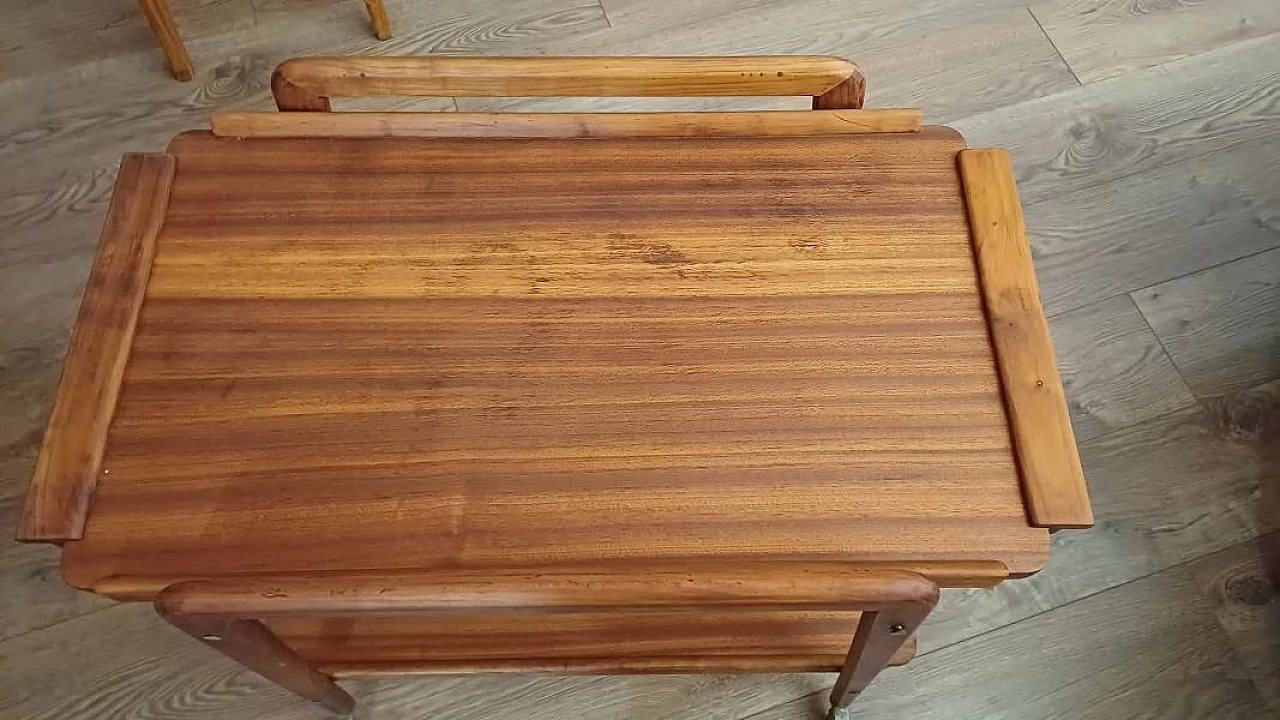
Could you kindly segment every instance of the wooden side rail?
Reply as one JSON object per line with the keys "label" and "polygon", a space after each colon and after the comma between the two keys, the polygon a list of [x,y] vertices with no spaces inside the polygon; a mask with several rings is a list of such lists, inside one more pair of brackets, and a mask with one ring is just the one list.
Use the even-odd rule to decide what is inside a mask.
{"label": "wooden side rail", "polygon": [[280,111],[329,111],[331,97],[389,96],[500,97],[623,97],[656,96],[681,97],[736,96],[812,96],[814,109],[854,109],[862,107],[866,82],[855,64],[843,59],[821,56],[693,57],[509,57],[505,58],[436,56],[432,57],[324,57],[288,59],[274,71],[271,88]]}
{"label": "wooden side rail", "polygon": [[1033,526],[1053,529],[1090,527],[1093,523],[1093,516],[1045,315],[1043,311],[1008,151],[996,149],[961,150],[958,159],[977,268],[1030,521]]}
{"label": "wooden side rail", "polygon": [[108,431],[150,273],[157,238],[163,222],[176,167],[175,157],[168,155],[127,154],[123,157],[95,258],[66,357],[52,411],[16,535],[17,540],[59,542],[81,538],[98,478]]}
{"label": "wooden side rail", "polygon": [[418,137],[552,138],[716,137],[838,135],[918,132],[921,128],[921,113],[919,109],[896,108],[888,109],[771,111],[755,112],[559,113],[469,113],[361,112],[293,113],[261,112],[213,112],[210,126],[215,136],[242,138],[325,137]]}
{"label": "wooden side rail", "polygon": [[857,568],[846,563],[754,563],[731,565],[695,562],[687,564],[595,569],[570,568],[529,571],[449,571],[415,574],[250,578],[189,581],[168,586],[155,600],[156,611],[171,624],[283,687],[339,713],[349,712],[354,703],[350,696],[276,637],[263,621],[275,618],[445,615],[463,613],[566,613],[590,611],[683,608],[810,610],[857,610],[863,613],[831,701],[842,708],[892,659],[937,602],[938,586],[922,576],[899,570]]}

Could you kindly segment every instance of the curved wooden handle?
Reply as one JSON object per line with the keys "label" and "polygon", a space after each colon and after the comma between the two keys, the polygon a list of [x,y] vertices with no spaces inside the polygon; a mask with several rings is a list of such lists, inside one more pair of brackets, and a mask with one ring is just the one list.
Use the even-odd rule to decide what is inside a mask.
{"label": "curved wooden handle", "polygon": [[932,608],[938,598],[938,585],[914,572],[884,568],[868,568],[841,562],[762,562],[734,565],[689,561],[680,564],[649,564],[640,575],[624,566],[595,568],[553,567],[534,570],[436,570],[418,573],[368,573],[339,576],[291,576],[227,578],[180,582],[169,586],[153,601],[163,615],[210,615],[257,619],[300,616],[420,615],[468,612],[513,613],[570,612],[701,606],[750,609],[853,609],[871,611],[904,604]]}
{"label": "curved wooden handle", "polygon": [[329,111],[331,97],[385,96],[516,97],[668,96],[673,97],[753,96],[813,96],[815,109],[854,109],[862,107],[866,82],[855,64],[840,58],[820,56],[674,57],[536,57],[509,58],[443,57],[322,57],[289,59],[274,71],[271,88],[280,111]]}

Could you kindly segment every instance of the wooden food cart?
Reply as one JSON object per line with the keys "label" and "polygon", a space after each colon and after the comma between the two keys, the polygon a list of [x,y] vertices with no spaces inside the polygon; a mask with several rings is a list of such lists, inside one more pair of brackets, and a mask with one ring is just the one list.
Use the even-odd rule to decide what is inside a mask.
{"label": "wooden food cart", "polygon": [[[125,156],[19,531],[22,540],[62,543],[62,573],[70,585],[124,601],[151,601],[169,622],[288,689],[344,713],[354,702],[333,678],[483,671],[582,673],[788,671],[837,672],[832,712],[842,710],[884,666],[911,659],[915,632],[944,587],[986,587],[1042,569],[1053,529],[1089,526],[1092,517],[1032,267],[1009,159],[1003,150],[970,150],[953,129],[921,126],[917,109],[862,110],[863,78],[853,64],[834,57],[714,58],[309,58],[284,62],[271,83],[280,113],[215,113],[211,130],[179,134],[165,153]],[[679,113],[332,113],[329,98],[364,95],[511,96],[813,96],[813,110]]]}

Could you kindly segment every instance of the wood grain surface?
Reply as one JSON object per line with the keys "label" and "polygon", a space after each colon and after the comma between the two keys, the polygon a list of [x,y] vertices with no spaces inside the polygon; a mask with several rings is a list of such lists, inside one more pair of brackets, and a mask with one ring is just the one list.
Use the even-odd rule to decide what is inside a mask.
{"label": "wood grain surface", "polygon": [[1162,2],[1114,2],[1110,0],[1066,0],[1062,2],[1045,2],[1041,0],[1030,5],[1030,10],[1080,79],[1086,82],[1109,78],[1199,54],[1228,43],[1280,32],[1280,6],[1270,0],[1228,0],[1212,3],[1178,0]]}
{"label": "wood grain surface", "polygon": [[921,110],[904,108],[894,109],[809,111],[662,113],[420,113],[391,112],[319,113],[214,113],[210,121],[213,134],[220,137],[501,137],[523,138],[606,137],[722,137],[768,135],[838,135],[889,132],[919,132]]}
{"label": "wood grain surface", "polygon": [[366,7],[375,36],[380,40],[386,40],[390,38],[392,34],[391,22],[385,6],[383,0],[365,0]]}
{"label": "wood grain surface", "polygon": [[1045,562],[1047,534],[1027,524],[976,280],[954,160],[960,138],[936,127],[911,135],[703,140],[252,140],[184,134],[170,145],[181,165],[104,467],[112,473],[101,487],[85,540],[65,549],[65,575],[87,588],[112,575],[174,580],[211,573],[494,566],[692,557],[868,560],[939,563],[995,560],[1017,575],[1032,572]]}
{"label": "wood grain surface", "polygon": [[[1189,565],[1190,570],[1230,639],[1236,646],[1239,663],[1257,687],[1273,712],[1280,711],[1280,628],[1280,533],[1270,533],[1254,540],[1198,559]],[[1269,430],[1280,440],[1280,421]]]}
{"label": "wood grain surface", "polygon": [[291,648],[324,671],[348,676],[363,675],[523,671],[598,672],[731,672],[839,671],[861,614],[856,611],[654,610],[643,612],[577,612],[523,616],[518,620],[502,615],[458,614],[447,617],[283,617],[267,619],[267,624]]}
{"label": "wood grain surface", "polygon": [[347,617],[371,615],[443,615],[472,612],[549,613],[602,610],[712,606],[728,609],[880,609],[906,602],[933,604],[937,597],[937,585],[917,574],[899,569],[862,567],[847,563],[740,562],[698,561],[533,569],[438,570],[428,573],[346,573],[341,575],[248,577],[180,582],[166,588],[155,601],[164,614],[189,616],[208,615],[255,618],[312,614]]}
{"label": "wood grain surface", "polygon": [[1094,521],[1048,328],[1039,294],[1008,152],[1001,150],[962,150],[958,157],[982,294],[993,341],[1030,518],[1037,527],[1087,527]]}
{"label": "wood grain surface", "polygon": [[[1280,142],[1260,142],[1240,152],[1180,159],[1143,174],[1141,182],[1125,176],[1072,192],[1061,193],[1027,206],[1025,212],[1045,307],[1050,316],[1109,299],[1203,269],[1280,246],[1280,200],[1273,195],[1280,182]],[[1094,210],[1082,219],[1079,208],[1088,206]]]}
{"label": "wood grain surface", "polygon": [[[1280,528],[1280,499],[1275,489],[1280,481],[1280,464],[1266,447],[1275,440],[1256,436],[1256,428],[1276,412],[1262,413],[1250,409],[1247,394],[1240,394],[1217,413],[1198,408],[1181,411],[1082,443],[1087,471],[1115,478],[1108,488],[1096,494],[1099,507],[1107,507],[1107,527],[1117,554],[1140,566],[1151,555],[1168,564],[1179,563],[1244,542]],[[1233,413],[1242,411],[1246,418],[1231,418]]]}
{"label": "wood grain surface", "polygon": [[[1280,249],[1274,249],[1135,292],[1133,297],[1193,391],[1201,397],[1212,397],[1248,388],[1280,375]],[[1202,338],[1207,327],[1231,350],[1225,360],[1219,355],[1225,348],[1208,348]]]}
{"label": "wood grain surface", "polygon": [[355,700],[329,677],[316,669],[285,644],[260,621],[251,619],[187,616],[173,612],[161,602],[157,602],[157,609],[161,617],[196,640],[221,653],[286,689],[316,703],[337,715],[349,715],[354,708]]}
{"label": "wood grain surface", "polygon": [[[568,622],[553,622],[552,627],[535,626],[531,631],[496,639],[491,647],[495,651],[530,642],[547,642],[544,657],[499,659],[462,657],[455,651],[443,660],[423,659],[416,654],[405,660],[352,662],[348,660],[317,662],[317,669],[335,678],[403,678],[407,676],[428,676],[435,678],[451,675],[530,673],[565,676],[672,675],[815,673],[837,673],[847,656],[824,651],[848,640],[851,625],[856,625],[860,616],[852,616],[829,633],[823,645],[786,654],[653,655],[661,637],[674,629],[686,632],[692,629],[680,622],[689,620],[689,614],[626,617],[613,613],[601,616],[594,630],[624,621],[632,633],[640,620],[644,634],[640,652],[629,651],[625,639],[614,632],[592,641],[599,654],[589,657],[574,657],[559,649],[565,645],[582,645]],[[765,620],[784,621],[768,628],[751,616],[723,618],[726,629],[736,625],[740,630],[717,636],[706,627],[694,628],[695,636],[704,640],[698,647],[712,647],[714,642],[742,642],[741,630],[771,634],[751,637],[755,640],[806,634],[802,620],[776,615],[763,616]],[[354,634],[324,647],[324,651],[343,657],[358,655],[387,657],[391,645],[362,641],[374,637]],[[383,639],[395,639],[397,645],[415,643],[424,650],[435,650],[441,634],[413,635],[421,630],[401,625],[385,629]],[[902,666],[914,659],[919,643],[914,635],[906,640],[890,658],[887,666]],[[293,645],[322,647],[315,639],[326,639],[322,628],[302,628]],[[488,640],[482,629],[466,625],[482,643]],[[691,637],[687,635],[679,639],[687,643]]]}
{"label": "wood grain surface", "polygon": [[193,76],[193,67],[191,58],[183,42],[168,0],[140,0],[139,4],[165,57],[170,70],[175,79],[188,82]]}
{"label": "wood grain surface", "polygon": [[831,693],[832,719],[837,716],[836,710],[844,710],[892,660],[918,628],[938,600],[938,589],[934,586],[929,597],[922,597],[920,592],[907,592],[895,603],[876,611],[866,610],[861,616],[850,648]]}
{"label": "wood grain surface", "polygon": [[[1271,36],[1231,44],[1193,58],[1019,104],[1004,110],[983,112],[952,124],[973,143],[988,143],[1007,148],[1018,161],[1018,188],[1023,201],[1028,205],[1121,178],[1154,171],[1166,165],[1212,154],[1238,154],[1240,163],[1249,164],[1253,152],[1271,153],[1280,135],[1280,109],[1271,101],[1280,89],[1280,44]],[[1192,199],[1186,185],[1171,191]],[[1155,201],[1145,201],[1135,207],[1151,207]],[[1263,189],[1263,197],[1273,196],[1269,189]]]}
{"label": "wood grain surface", "polygon": [[[346,675],[387,674],[393,669],[415,673],[485,671],[633,672],[832,671],[840,669],[862,610],[923,617],[937,600],[937,586],[919,575],[894,569],[870,569],[844,563],[734,563],[697,561],[642,566],[618,565],[611,568],[545,568],[534,571],[491,570],[305,577],[237,578],[176,583],[155,599],[161,614],[188,628],[235,619],[263,620],[287,647],[311,664]],[[894,656],[904,663],[913,647]]]}
{"label": "wood grain surface", "polygon": [[[1072,718],[1099,720],[1132,716],[1177,720],[1188,718],[1252,720],[1271,714],[1248,679],[1232,675],[1233,653],[1185,568],[1174,568],[1127,584],[1108,593],[1087,597],[1036,617],[920,657],[900,669],[883,673],[854,704],[854,717],[883,718],[909,717],[936,720],[979,718],[1054,720],[1064,717],[1064,707]],[[813,709],[824,693],[819,691],[749,716],[754,720],[796,720],[813,716]],[[1003,682],[1020,674],[1029,662],[1042,668],[1015,688],[1000,689]],[[425,702],[413,708],[428,714],[434,703]],[[1084,626],[1094,632],[1078,632]]]}
{"label": "wood grain surface", "polygon": [[279,110],[328,110],[330,98],[374,95],[543,97],[624,96],[815,96],[815,109],[860,108],[865,84],[855,64],[841,58],[791,55],[732,57],[604,57],[321,57],[292,59],[281,64],[272,76],[273,93]]}
{"label": "wood grain surface", "polygon": [[[1152,572],[1233,544],[1256,558],[1254,518],[1274,497],[1276,463],[1264,466],[1245,415],[1224,426],[1184,413],[1127,424],[1181,389],[1166,372],[1135,367],[1140,343],[1128,316],[1118,323],[1109,297],[1239,258],[1248,266],[1268,228],[1280,227],[1280,185],[1253,171],[1274,154],[1280,42],[1258,19],[1268,0],[1123,4],[1059,0],[1022,5],[1005,2],[772,0],[605,0],[607,10],[593,0],[434,0],[429,3],[389,2],[397,37],[380,44],[368,31],[366,10],[354,0],[174,0],[183,34],[202,60],[191,83],[174,83],[136,4],[64,0],[56,3],[11,3],[1,24],[0,163],[0,275],[0,528],[12,528],[29,481],[120,158],[124,152],[161,151],[174,132],[207,126],[209,111],[271,108],[266,79],[277,62],[299,55],[462,53],[494,55],[816,53],[853,57],[868,75],[871,106],[923,106],[930,122],[956,125],[974,145],[1011,147],[1055,344],[1060,350],[1090,344],[1095,321],[1124,341],[1077,357],[1092,366],[1067,390],[1125,428],[1092,431],[1082,448],[1098,521],[1093,530],[1057,533],[1047,571],[993,590],[951,590],[921,630],[921,655],[907,669],[886,671],[855,707],[857,715],[961,720],[1156,717],[1176,720],[1268,717],[1249,682],[1253,668],[1274,670],[1272,601],[1260,606],[1260,570],[1210,555],[1203,564],[1206,589],[1224,571],[1227,633],[1205,611],[1199,585]],[[170,629],[145,603],[101,609],[111,601],[60,587],[56,547],[0,544],[0,716],[46,720],[86,717],[319,720],[325,713]],[[509,674],[345,681],[369,718],[434,717],[460,720],[593,718],[599,720],[740,718],[810,720],[824,712],[831,674],[525,676]],[[575,110],[802,108],[802,99],[518,99],[510,109]],[[1229,364],[1250,326],[1190,314],[1205,362]],[[486,110],[504,101],[463,97],[462,109]],[[399,99],[371,97],[360,108],[399,109]],[[1127,378],[1146,387],[1102,404]],[[452,97],[411,102],[430,110],[453,109]],[[1092,79],[1117,59],[1126,73],[1100,82]],[[1185,292],[1229,293],[1231,278]],[[1081,19],[1065,35],[1054,13]],[[1085,80],[1080,87],[1055,43]]]}
{"label": "wood grain surface", "polygon": [[59,541],[80,538],[99,473],[103,451],[147,282],[175,170],[175,158],[165,155],[133,155],[123,158],[113,200],[106,219],[96,259],[65,362],[57,396],[17,534],[22,541]]}
{"label": "wood grain surface", "polygon": [[[294,705],[311,706],[306,714],[293,715],[294,720],[319,720],[324,712],[217,653],[211,652],[165,623],[148,604],[124,604],[66,621],[46,630],[11,639],[0,656],[0,710],[5,717],[45,720],[73,717],[108,717],[121,714],[200,717],[218,720],[237,720],[263,713],[288,713]],[[69,647],[78,647],[78,652],[64,652]],[[111,658],[109,663],[100,662],[104,656]]]}
{"label": "wood grain surface", "polygon": [[1056,341],[1056,354],[1077,440],[1080,441],[1195,405],[1195,399],[1157,338],[1129,296],[1123,295],[1053,317],[1049,321]]}

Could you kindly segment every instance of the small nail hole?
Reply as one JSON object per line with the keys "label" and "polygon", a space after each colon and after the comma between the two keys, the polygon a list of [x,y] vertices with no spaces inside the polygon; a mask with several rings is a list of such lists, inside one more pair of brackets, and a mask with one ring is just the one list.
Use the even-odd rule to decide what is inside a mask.
{"label": "small nail hole", "polygon": [[900,635],[905,633],[905,627],[901,624],[895,624],[889,627],[889,633],[892,635]]}

